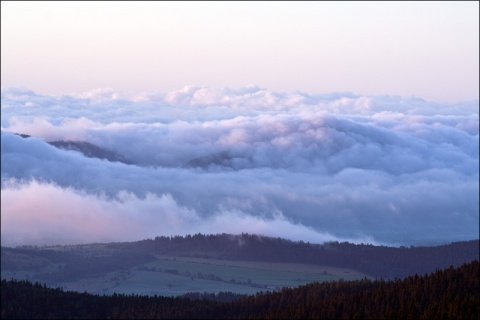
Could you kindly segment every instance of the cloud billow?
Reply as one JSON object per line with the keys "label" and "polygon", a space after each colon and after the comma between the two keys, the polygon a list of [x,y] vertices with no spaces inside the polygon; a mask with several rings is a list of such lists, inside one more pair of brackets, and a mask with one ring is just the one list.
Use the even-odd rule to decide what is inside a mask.
{"label": "cloud billow", "polygon": [[[395,244],[442,242],[478,237],[479,187],[479,129],[478,100],[455,105],[440,105],[419,99],[385,96],[368,97],[345,93],[322,95],[274,92],[254,86],[237,89],[189,86],[167,94],[149,93],[129,96],[109,90],[97,90],[78,95],[43,96],[26,89],[2,88],[2,243],[14,245],[30,242],[69,243],[77,242],[135,240],[165,234],[250,232],[314,242],[331,240]],[[47,143],[58,140],[87,142],[113,152],[131,161],[133,165],[86,157],[79,152],[59,149]],[[29,134],[31,138],[23,138],[12,133]]]}

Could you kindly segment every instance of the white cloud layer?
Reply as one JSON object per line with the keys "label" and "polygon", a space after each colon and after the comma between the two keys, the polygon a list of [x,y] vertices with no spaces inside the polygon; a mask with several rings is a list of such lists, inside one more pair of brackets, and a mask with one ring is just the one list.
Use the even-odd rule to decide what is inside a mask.
{"label": "white cloud layer", "polygon": [[32,243],[55,244],[59,243],[74,244],[87,242],[134,241],[147,238],[153,238],[159,235],[186,235],[200,232],[205,234],[228,233],[236,234],[244,230],[254,233],[320,243],[326,241],[338,240],[371,242],[373,240],[366,237],[358,239],[340,239],[329,234],[318,232],[305,226],[288,221],[280,212],[269,218],[258,217],[236,210],[227,210],[215,212],[211,217],[201,218],[194,210],[178,205],[169,193],[159,196],[149,193],[143,199],[127,192],[120,192],[114,201],[103,196],[87,194],[70,188],[62,188],[52,184],[40,183],[34,180],[26,184],[16,184],[10,180],[9,187],[3,190],[1,209],[5,214],[2,218],[2,235],[5,239],[3,245],[12,245],[24,243]]}
{"label": "white cloud layer", "polygon": [[[438,242],[477,238],[479,230],[479,101],[451,105],[434,103],[411,97],[383,96],[358,96],[348,93],[313,95],[300,92],[286,93],[274,92],[255,86],[236,89],[188,86],[170,93],[123,94],[110,89],[101,89],[77,95],[45,96],[26,89],[2,88],[1,151],[2,169],[2,244],[51,243],[134,240],[161,235],[204,233],[256,233],[314,242],[330,240],[399,244]],[[115,152],[136,163],[132,165],[85,157],[77,152],[58,149],[47,143],[54,140],[70,140],[85,141]],[[28,134],[35,137],[25,139],[10,132]]]}

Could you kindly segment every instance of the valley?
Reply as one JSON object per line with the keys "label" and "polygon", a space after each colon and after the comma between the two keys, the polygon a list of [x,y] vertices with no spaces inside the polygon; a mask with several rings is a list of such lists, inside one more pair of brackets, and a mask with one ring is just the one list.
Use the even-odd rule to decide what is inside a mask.
{"label": "valley", "polygon": [[393,278],[429,272],[452,265],[456,266],[478,258],[478,240],[435,247],[400,248],[342,243],[313,244],[247,234],[237,235],[220,234],[214,235],[197,235],[182,237],[161,237],[126,243],[100,243],[42,247],[26,246],[14,248],[2,247],[2,259],[1,278],[8,280],[12,279],[43,283],[50,287],[73,291],[97,294],[125,294],[179,296],[192,292],[209,293],[230,292],[236,294],[250,294],[296,287],[310,283],[383,278],[382,274],[391,274]]}

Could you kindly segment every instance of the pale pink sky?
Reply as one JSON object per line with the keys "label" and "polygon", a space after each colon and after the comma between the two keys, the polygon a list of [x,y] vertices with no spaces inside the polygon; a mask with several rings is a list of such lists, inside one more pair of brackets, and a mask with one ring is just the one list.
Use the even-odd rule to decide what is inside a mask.
{"label": "pale pink sky", "polygon": [[369,95],[389,94],[407,96],[412,95],[437,102],[455,102],[479,98],[479,1],[459,2],[234,2],[1,2],[1,86],[23,86],[45,94],[77,92],[106,87],[124,91],[169,91],[188,85],[202,85],[220,87],[238,87],[253,84],[273,90],[318,93],[345,91]]}

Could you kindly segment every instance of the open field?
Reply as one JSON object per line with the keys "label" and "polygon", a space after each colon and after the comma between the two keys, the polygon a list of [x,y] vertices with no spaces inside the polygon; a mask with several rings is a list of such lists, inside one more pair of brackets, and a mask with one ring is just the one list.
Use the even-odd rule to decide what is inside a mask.
{"label": "open field", "polygon": [[[175,296],[190,292],[202,292],[217,293],[222,291],[243,294],[253,294],[260,291],[275,290],[285,287],[293,287],[312,282],[334,281],[342,278],[346,280],[353,280],[366,277],[366,275],[350,269],[303,264],[224,260],[160,255],[155,260],[129,268],[106,272],[99,276],[87,276],[71,281],[51,281],[46,283],[54,287],[61,287],[65,290],[103,294],[111,294],[115,293]],[[9,279],[25,279],[42,282],[46,273],[52,273],[61,271],[61,264],[55,265],[45,264],[40,267],[30,268],[13,271],[2,270],[2,278]]]}
{"label": "open field", "polygon": [[367,275],[352,269],[318,265],[294,263],[277,263],[257,261],[231,260],[211,259],[191,257],[181,257],[169,255],[155,255],[160,260],[172,260],[203,264],[225,266],[259,269],[282,271],[300,272],[309,273],[317,273],[334,275],[346,278],[347,276],[359,277],[368,277]]}
{"label": "open field", "polygon": [[322,245],[289,242],[281,239],[266,238],[250,235],[241,235],[244,245],[238,247],[237,239],[223,233],[222,235],[197,235],[189,237],[160,238],[129,243],[93,244],[71,246],[2,248],[1,275],[3,279],[24,279],[45,284],[51,287],[62,287],[66,290],[104,294],[115,293],[157,295],[179,295],[191,292],[211,293],[228,292],[240,294],[294,287],[313,282],[375,278],[391,279],[430,272],[435,269],[461,265],[478,257],[478,240],[460,242],[434,247],[404,247],[398,248],[367,245],[354,245],[346,243],[329,243]]}
{"label": "open field", "polygon": [[230,291],[236,293],[253,294],[260,291],[275,290],[285,287],[292,287],[316,281],[320,282],[337,280],[341,278],[348,280],[359,279],[365,277],[356,271],[345,269],[307,265],[272,263],[260,263],[245,261],[228,261],[218,260],[206,262],[202,261],[190,261],[200,259],[190,258],[171,257],[157,260],[125,272],[110,273],[106,277],[93,279],[85,279],[71,283],[63,284],[64,288],[70,290],[84,290],[92,292],[111,294],[115,292],[120,293],[135,294],[179,295],[189,292],[211,292]]}

